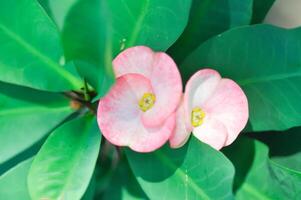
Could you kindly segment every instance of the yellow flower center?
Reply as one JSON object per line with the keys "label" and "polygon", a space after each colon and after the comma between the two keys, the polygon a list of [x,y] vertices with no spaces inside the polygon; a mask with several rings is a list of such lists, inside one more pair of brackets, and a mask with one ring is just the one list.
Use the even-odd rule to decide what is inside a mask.
{"label": "yellow flower center", "polygon": [[152,93],[145,93],[139,101],[139,106],[142,111],[145,112],[148,110],[153,107],[156,100],[156,98],[154,94]]}
{"label": "yellow flower center", "polygon": [[197,107],[196,107],[192,110],[191,117],[191,123],[193,127],[197,127],[201,125],[203,122],[205,117],[205,113],[201,108]]}

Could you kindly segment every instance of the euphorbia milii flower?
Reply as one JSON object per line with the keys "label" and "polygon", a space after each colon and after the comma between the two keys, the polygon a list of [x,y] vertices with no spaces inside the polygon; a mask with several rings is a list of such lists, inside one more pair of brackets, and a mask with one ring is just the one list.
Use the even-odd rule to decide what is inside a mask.
{"label": "euphorbia milii flower", "polygon": [[150,48],[142,46],[126,49],[114,59],[113,66],[116,77],[116,82],[106,96],[100,100],[98,110],[98,124],[105,138],[115,145],[122,146],[128,146],[135,151],[144,152],[150,152],[162,146],[170,137],[173,132],[175,125],[175,112],[179,104],[182,93],[182,83],[180,75],[176,65],[172,59],[166,54],[162,52],[153,52]]}
{"label": "euphorbia milii flower", "polygon": [[200,140],[218,150],[232,143],[245,126],[248,119],[248,101],[242,89],[233,81],[229,79],[221,78],[220,74],[217,71],[209,69],[203,69],[194,74],[187,83],[181,105],[178,109],[177,114],[177,123],[174,134],[170,139],[170,143],[171,147],[180,147],[186,142],[191,132]]}

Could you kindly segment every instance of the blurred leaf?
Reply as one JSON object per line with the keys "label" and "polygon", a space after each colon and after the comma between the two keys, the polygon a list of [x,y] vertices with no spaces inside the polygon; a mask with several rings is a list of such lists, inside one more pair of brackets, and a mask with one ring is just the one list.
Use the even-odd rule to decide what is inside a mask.
{"label": "blurred leaf", "polygon": [[150,199],[171,199],[175,200],[180,199],[233,199],[232,192],[232,186],[234,175],[234,168],[230,161],[221,153],[192,137],[189,143],[182,148],[178,149],[171,149],[167,146],[152,153],[144,154],[134,152],[130,150],[126,151],[131,168],[141,186]]}
{"label": "blurred leaf", "polygon": [[19,164],[0,177],[0,199],[7,200],[29,200],[31,199],[28,192],[27,185],[27,176],[30,166],[32,162],[32,158],[31,158]]}
{"label": "blurred leaf", "polygon": [[46,138],[46,136],[40,140],[38,141],[33,145],[29,147],[25,150],[21,152],[17,152],[19,153],[15,156],[14,156],[8,160],[1,164],[0,165],[0,176],[6,172],[7,171],[14,167],[21,162],[22,162],[36,155],[39,150],[43,144]]}
{"label": "blurred leaf", "polygon": [[114,146],[106,140],[103,140],[101,147],[99,158],[97,161],[95,169],[96,185],[96,194],[95,199],[99,199],[103,198],[101,196],[108,187],[110,187],[110,182],[111,180],[117,165],[119,159],[117,151],[115,146]]}
{"label": "blurred leaf", "polygon": [[85,193],[81,199],[82,200],[93,200],[94,198],[96,187],[96,182],[95,175],[94,173],[91,179],[87,189]]}
{"label": "blurred leaf", "polygon": [[217,1],[207,0],[193,0],[188,24],[184,32],[174,45],[169,49],[169,52],[178,63],[179,63],[193,51],[199,45],[208,39],[229,29],[239,26],[246,25],[250,24],[252,13],[252,8],[253,0],[221,0]]}
{"label": "blurred leaf", "polygon": [[49,0],[37,0],[37,1],[44,9],[48,15],[48,16],[52,18],[52,15],[49,4]]}
{"label": "blurred leaf", "polygon": [[154,49],[163,51],[172,45],[182,32],[187,22],[188,18],[191,0],[167,0],[163,1],[159,0],[113,0],[109,1],[95,0],[81,0],[72,7],[66,19],[63,30],[63,41],[67,60],[76,60],[78,64],[79,72],[91,71],[91,74],[82,74],[97,91],[101,94],[105,94],[114,80],[114,76],[111,65],[114,57],[122,50],[128,47],[139,45],[146,45]]}
{"label": "blurred leaf", "polygon": [[276,163],[269,159],[267,146],[257,141],[241,137],[233,144],[225,149],[223,150],[235,166],[236,172],[235,181],[236,199],[239,200],[268,199],[272,200],[293,199],[300,199],[301,197],[300,187],[301,181],[301,173],[284,167]]}
{"label": "blurred leaf", "polygon": [[255,24],[262,23],[268,12],[272,6],[274,4],[275,0],[254,0],[253,7],[252,24]]}
{"label": "blurred leaf", "polygon": [[289,168],[293,170],[298,171],[301,173],[301,144],[295,141],[301,141],[301,127],[297,127],[286,131],[276,132],[263,132],[259,134],[257,133],[249,133],[248,135],[252,136],[268,145],[270,152],[271,159],[277,163],[282,165],[287,168]]}
{"label": "blurred leaf", "polygon": [[298,171],[301,173],[301,150],[300,152],[287,156],[281,156],[273,157],[272,160],[287,168]]}
{"label": "blurred leaf", "polygon": [[118,163],[118,166],[116,170],[115,168],[114,174],[108,188],[107,189],[101,199],[106,200],[139,200],[148,199],[141,188],[131,170],[125,158]]}
{"label": "blurred leaf", "polygon": [[301,80],[301,29],[288,30],[267,25],[254,25],[256,26],[243,27],[231,30],[220,35],[206,42],[195,50],[183,63],[180,68],[186,80],[195,72],[201,68],[208,67],[216,69],[225,77],[233,79],[239,83],[245,91],[248,98],[250,111],[250,122],[251,126],[254,131],[270,130],[284,130],[292,127],[301,125],[301,86],[300,88]]}
{"label": "blurred leaf", "polygon": [[82,84],[80,80],[75,77],[57,63],[60,57],[62,52],[60,45],[59,35],[54,25],[35,0],[7,0],[0,2],[0,80],[5,82],[32,87],[38,89],[53,91],[63,91],[80,88]]}
{"label": "blurred leaf", "polygon": [[37,0],[47,13],[49,15],[58,27],[61,31],[64,25],[65,19],[68,13],[74,4],[80,0]]}
{"label": "blurred leaf", "polygon": [[68,13],[74,4],[80,0],[50,0],[49,2],[49,6],[53,16],[54,20],[58,26],[61,31],[63,28],[64,22]]}
{"label": "blurred leaf", "polygon": [[93,116],[88,116],[70,121],[54,131],[48,138],[35,158],[29,173],[28,180],[29,189],[32,199],[39,199],[44,198],[51,199],[67,199],[76,200],[81,198],[87,188],[94,169],[99,150],[100,142],[101,139],[96,120]]}
{"label": "blurred leaf", "polygon": [[0,165],[11,158],[30,147],[45,136],[57,126],[74,111],[72,109],[69,104],[69,101],[60,94],[45,92],[0,82],[0,153]]}

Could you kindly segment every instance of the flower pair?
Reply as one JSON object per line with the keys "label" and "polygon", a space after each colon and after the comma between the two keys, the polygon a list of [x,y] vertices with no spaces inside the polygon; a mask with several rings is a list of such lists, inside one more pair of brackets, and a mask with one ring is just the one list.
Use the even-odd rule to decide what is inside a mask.
{"label": "flower pair", "polygon": [[222,79],[216,71],[208,69],[201,70],[191,77],[186,86],[184,96],[182,92],[182,83],[180,74],[176,65],[172,59],[166,54],[162,52],[156,53],[147,47],[141,46],[131,48],[127,49],[118,55],[113,62],[113,66],[116,77],[116,82],[106,96],[99,101],[98,114],[98,124],[105,138],[115,145],[122,146],[128,146],[132,149],[139,152],[149,152],[159,148],[169,140],[171,147],[180,147],[186,142],[191,132],[202,141],[217,149],[232,143],[240,132],[244,127],[248,118],[248,109],[247,100],[241,88],[234,82],[228,79]]}

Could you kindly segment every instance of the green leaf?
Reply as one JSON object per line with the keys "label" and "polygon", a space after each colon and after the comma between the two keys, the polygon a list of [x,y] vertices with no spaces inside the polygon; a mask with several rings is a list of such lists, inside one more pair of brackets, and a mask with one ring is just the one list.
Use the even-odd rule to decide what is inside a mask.
{"label": "green leaf", "polygon": [[52,13],[50,9],[49,2],[49,0],[37,0],[37,2],[41,5],[48,15],[48,16],[52,18]]}
{"label": "green leaf", "polygon": [[262,22],[265,18],[268,12],[272,6],[274,4],[275,0],[252,0],[254,1],[253,5],[253,9],[252,24],[255,24],[262,23]]}
{"label": "green leaf", "polygon": [[77,90],[81,87],[82,82],[58,64],[62,52],[59,35],[54,25],[38,3],[34,0],[7,0],[0,2],[0,80],[5,82],[17,84],[39,89],[53,91],[64,91],[73,89]]}
{"label": "green leaf", "polygon": [[70,115],[73,111],[68,100],[59,94],[45,92],[0,82],[0,153],[0,165],[6,161],[20,153],[40,140],[61,123],[66,118]]}
{"label": "green leaf", "polygon": [[209,67],[218,70],[223,76],[237,81],[242,87],[248,97],[250,114],[250,120],[251,126],[254,131],[270,130],[284,130],[292,127],[301,125],[301,87],[299,87],[301,83],[301,29],[288,30],[268,25],[256,25],[254,26],[242,27],[228,31],[206,42],[195,50],[184,62],[180,67],[182,73],[186,80],[195,72],[202,68]]}
{"label": "green leaf", "polygon": [[168,51],[179,64],[186,57],[196,48],[202,43],[208,39],[223,32],[227,30],[238,26],[247,25],[250,23],[252,14],[252,6],[253,0],[221,0],[217,1],[207,0],[193,0],[188,24],[184,32],[174,45]]}
{"label": "green leaf", "polygon": [[79,1],[80,0],[52,0],[50,1],[49,2],[49,6],[53,16],[54,20],[58,26],[61,31],[63,28],[64,23],[67,15],[70,10],[75,3]]}
{"label": "green leaf", "polygon": [[131,170],[126,159],[121,159],[118,164],[117,169],[114,170],[114,174],[111,181],[110,180],[109,186],[101,198],[101,199],[106,200],[139,200],[148,199],[141,188]]}
{"label": "green leaf", "polygon": [[56,24],[58,26],[59,30],[62,30],[65,20],[66,17],[68,13],[72,7],[78,0],[38,0],[41,5],[45,10],[47,13],[53,20]]}
{"label": "green leaf", "polygon": [[52,199],[70,199],[75,200],[80,199],[86,190],[93,172],[98,155],[101,139],[98,127],[95,118],[91,116],[87,116],[70,121],[54,131],[48,138],[35,158],[29,173],[28,180],[29,189],[31,196],[34,200],[43,198]]}
{"label": "green leaf", "polygon": [[109,86],[113,83],[114,77],[111,65],[112,59],[122,50],[128,47],[139,45],[145,45],[157,50],[164,51],[174,43],[183,30],[187,22],[188,18],[191,0],[167,0],[163,1],[159,0],[113,0],[109,1],[95,0],[81,0],[72,7],[66,19],[63,30],[63,41],[67,59],[70,60],[83,61],[87,64],[77,66],[80,72],[86,71],[88,65],[92,72],[91,75],[82,74],[96,90],[102,94],[106,93],[109,87],[103,87],[103,85]]}
{"label": "green leaf", "polygon": [[152,153],[144,154],[134,152],[130,150],[126,151],[130,165],[138,181],[141,185],[144,191],[150,199],[174,199],[172,200],[183,199],[233,199],[232,192],[232,186],[234,174],[234,169],[230,161],[221,153],[192,137],[189,143],[182,148],[178,149],[171,149],[167,146]]}
{"label": "green leaf", "polygon": [[269,159],[268,154],[269,152],[267,146],[255,140],[244,138],[239,138],[235,143],[223,150],[235,166],[236,172],[235,181],[236,199],[243,200],[264,199],[262,200],[300,199],[301,195],[300,189],[301,177],[301,173],[287,168],[276,163]]}
{"label": "green leaf", "polygon": [[31,158],[19,164],[15,167],[10,170],[0,177],[0,199],[7,200],[16,200],[20,199],[25,200],[31,200],[27,187],[27,176],[30,166],[32,162],[32,158]]}
{"label": "green leaf", "polygon": [[295,141],[301,141],[301,127],[295,127],[297,128],[293,128],[286,131],[276,132],[263,132],[259,134],[257,133],[249,133],[248,135],[252,136],[268,145],[270,152],[271,159],[277,163],[282,165],[293,170],[301,172],[301,144]]}
{"label": "green leaf", "polygon": [[96,189],[96,181],[95,174],[93,174],[92,179],[91,177],[90,182],[86,191],[81,199],[82,200],[94,200],[95,193]]}

